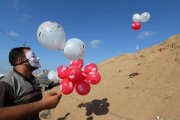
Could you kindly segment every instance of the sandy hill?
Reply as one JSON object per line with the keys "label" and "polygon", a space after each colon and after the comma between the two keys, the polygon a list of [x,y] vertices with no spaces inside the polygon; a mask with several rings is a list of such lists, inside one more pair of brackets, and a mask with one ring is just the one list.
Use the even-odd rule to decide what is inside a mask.
{"label": "sandy hill", "polygon": [[[85,96],[80,96],[75,93],[68,95],[63,95],[62,99],[60,103],[56,109],[52,110],[51,116],[50,120],[155,120],[156,116],[160,116],[164,120],[180,120],[180,34],[171,37],[166,40],[162,43],[140,51],[136,53],[132,54],[126,54],[116,57],[110,59],[98,64],[99,70],[102,77],[102,81],[97,85],[92,86],[91,92]],[[57,87],[52,90],[59,90],[59,87]]]}

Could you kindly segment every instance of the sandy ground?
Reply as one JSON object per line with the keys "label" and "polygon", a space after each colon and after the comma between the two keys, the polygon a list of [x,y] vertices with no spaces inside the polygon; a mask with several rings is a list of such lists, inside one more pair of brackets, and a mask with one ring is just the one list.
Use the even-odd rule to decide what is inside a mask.
{"label": "sandy ground", "polygon": [[[97,85],[92,86],[90,93],[86,96],[82,96],[78,95],[75,91],[69,95],[63,95],[61,100],[56,109],[51,110],[51,116],[48,120],[155,120],[156,116],[160,116],[164,120],[180,120],[180,54],[180,35],[175,35],[166,40],[162,43],[143,50],[133,54],[126,54],[106,60],[98,65],[99,71],[101,74],[102,78],[101,82]],[[59,90],[59,86],[51,90],[50,91]]]}

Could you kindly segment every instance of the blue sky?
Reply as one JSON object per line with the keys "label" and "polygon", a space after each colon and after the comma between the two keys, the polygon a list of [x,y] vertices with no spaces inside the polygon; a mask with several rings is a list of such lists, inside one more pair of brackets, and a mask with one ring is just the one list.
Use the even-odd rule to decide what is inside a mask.
{"label": "blue sky", "polygon": [[[11,48],[21,46],[25,41],[37,55],[41,60],[42,69],[46,69],[55,70],[60,65],[69,65],[69,60],[64,55],[63,51],[56,51],[50,50],[42,46],[38,41],[36,35],[37,30],[40,24],[46,21],[55,21],[62,25],[66,34],[66,41],[71,38],[80,38],[86,45],[86,54],[84,58],[85,65],[90,62],[99,63],[107,59],[126,53],[132,53],[136,52],[136,45],[138,40],[140,50],[162,42],[169,37],[179,33],[180,19],[180,1],[176,0],[106,0],[0,0],[0,39],[1,43],[0,52],[0,73],[7,73],[12,69],[8,61],[8,54]],[[142,28],[137,31],[131,30],[132,19],[132,15],[136,13],[140,14],[144,12],[150,12],[151,17],[149,21],[141,24]]]}

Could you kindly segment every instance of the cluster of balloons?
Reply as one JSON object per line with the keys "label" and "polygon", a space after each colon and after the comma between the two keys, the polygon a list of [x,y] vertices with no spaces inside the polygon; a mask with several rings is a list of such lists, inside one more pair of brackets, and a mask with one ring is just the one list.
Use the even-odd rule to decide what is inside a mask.
{"label": "cluster of balloons", "polygon": [[88,64],[83,68],[83,59],[79,59],[77,60],[72,60],[69,67],[65,65],[62,65],[57,68],[57,71],[58,77],[62,79],[60,86],[60,91],[61,89],[62,93],[67,95],[68,94],[72,93],[74,89],[75,89],[78,94],[81,95],[87,95],[90,91],[91,87],[90,84],[94,85],[99,83],[101,79],[100,73],[98,72],[98,68],[96,64],[92,63]]}
{"label": "cluster of balloons", "polygon": [[149,21],[150,17],[150,14],[147,12],[142,13],[141,15],[137,13],[132,16],[132,20],[133,20],[132,26],[131,26],[133,30],[139,30],[141,27],[141,23],[139,22],[145,22]]}
{"label": "cluster of balloons", "polygon": [[62,79],[60,86],[60,88],[63,94],[70,94],[74,89],[75,87],[76,92],[81,95],[85,95],[89,93],[91,88],[90,84],[94,85],[95,84],[100,83],[98,82],[102,79],[98,71],[97,65],[93,63],[87,64],[83,70],[83,58],[86,52],[86,50],[84,42],[77,38],[72,38],[66,41],[65,33],[61,25],[56,22],[50,21],[46,21],[40,25],[37,31],[37,37],[40,43],[45,47],[52,50],[63,50],[64,54],[71,62],[69,67],[64,65],[62,65],[58,67],[56,72],[51,70],[48,74],[48,78],[51,80],[59,78]]}

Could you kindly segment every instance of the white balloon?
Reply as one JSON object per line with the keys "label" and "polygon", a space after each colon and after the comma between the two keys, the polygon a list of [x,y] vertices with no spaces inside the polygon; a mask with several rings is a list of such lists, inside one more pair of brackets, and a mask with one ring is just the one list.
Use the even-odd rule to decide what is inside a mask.
{"label": "white balloon", "polygon": [[85,45],[84,42],[79,39],[75,38],[73,38],[73,41],[77,43],[80,47],[81,52],[82,50],[82,56],[81,54],[82,57],[81,58],[85,55],[86,51]]}
{"label": "white balloon", "polygon": [[137,13],[133,15],[132,18],[133,22],[139,22],[140,20],[140,14],[137,14]]}
{"label": "white balloon", "polygon": [[68,40],[64,48],[64,53],[67,58],[71,60],[76,60],[82,58],[83,58],[83,57],[85,54],[86,50],[84,42],[77,38],[72,38]]}
{"label": "white balloon", "polygon": [[145,12],[141,14],[140,19],[141,22],[145,22],[149,21],[150,17],[150,14],[147,12]]}
{"label": "white balloon", "polygon": [[48,72],[48,79],[53,81],[56,80],[60,80],[57,75],[57,72],[53,70],[52,70]]}
{"label": "white balloon", "polygon": [[62,26],[59,24],[55,22],[49,21],[45,21],[47,22],[42,23],[39,27],[37,31],[37,37],[39,41],[43,46],[52,50],[63,50],[65,45],[65,33]]}

